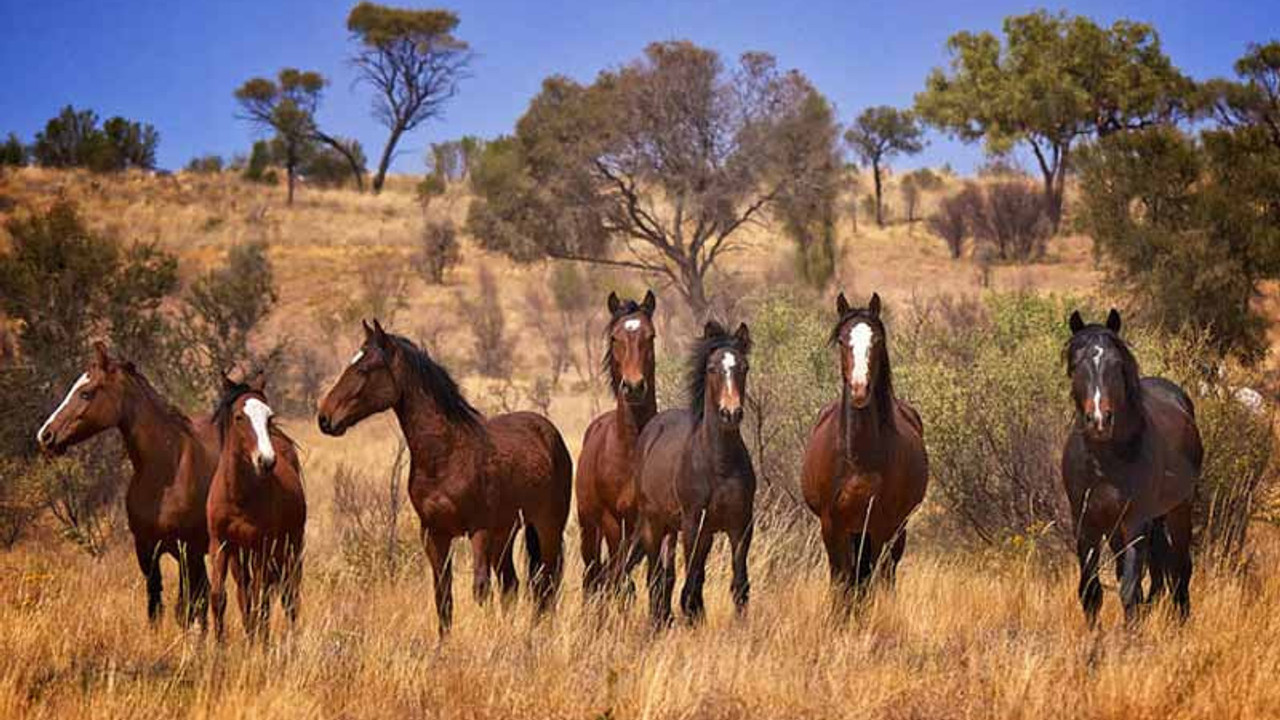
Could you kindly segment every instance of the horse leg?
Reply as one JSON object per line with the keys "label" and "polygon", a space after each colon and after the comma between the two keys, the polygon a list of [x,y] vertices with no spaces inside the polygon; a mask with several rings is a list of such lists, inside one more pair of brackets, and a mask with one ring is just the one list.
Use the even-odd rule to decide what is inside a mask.
{"label": "horse leg", "polygon": [[254,633],[254,618],[253,599],[250,578],[250,571],[247,554],[241,550],[232,549],[227,551],[229,571],[236,581],[237,587],[237,598],[243,627],[247,637],[252,640]]}
{"label": "horse leg", "polygon": [[1184,622],[1190,615],[1190,586],[1193,568],[1191,552],[1192,526],[1191,507],[1188,502],[1173,509],[1165,518],[1165,528],[1168,534],[1167,538],[1170,546],[1169,559],[1167,565],[1172,583],[1172,597],[1180,618]]}
{"label": "horse leg", "polygon": [[473,582],[472,586],[473,596],[478,606],[486,606],[490,596],[490,577],[491,573],[490,560],[490,534],[485,530],[479,530],[472,533],[471,538],[473,565]]}
{"label": "horse leg", "polygon": [[509,609],[518,598],[519,582],[515,566],[514,556],[515,535],[519,528],[513,526],[508,532],[500,547],[497,543],[490,543],[491,562],[498,577],[502,602],[504,609]]}
{"label": "horse leg", "polygon": [[896,584],[896,568],[904,554],[907,538],[905,528],[901,528],[896,535],[891,546],[889,557],[884,559],[880,569],[881,578],[888,588],[893,588]]}
{"label": "horse leg", "polygon": [[289,560],[282,582],[281,601],[283,610],[291,626],[296,627],[300,612],[300,587],[303,569],[303,561],[300,552],[290,551]]}
{"label": "horse leg", "polygon": [[598,591],[602,583],[603,568],[600,555],[601,532],[600,528],[593,519],[587,517],[586,513],[579,513],[580,531],[580,551],[584,566],[583,583],[583,590],[584,600],[590,600]]}
{"label": "horse leg", "polygon": [[147,595],[147,614],[150,624],[154,627],[159,621],[162,611],[162,589],[163,583],[159,560],[160,556],[159,546],[145,542],[139,539],[135,539],[135,553],[141,570],[146,579]]}
{"label": "horse leg", "polygon": [[452,620],[453,603],[452,598],[452,560],[450,552],[451,537],[443,533],[427,532],[424,541],[425,551],[433,570],[435,601],[438,619],[438,631],[441,638],[447,636]]}
{"label": "horse leg", "polygon": [[608,551],[608,559],[603,568],[600,582],[602,586],[610,588],[615,594],[626,595],[621,571],[628,549],[628,544],[623,523],[613,513],[605,512],[601,519],[601,529]]}
{"label": "horse leg", "polygon": [[224,547],[214,547],[214,553],[212,562],[213,566],[210,595],[215,635],[216,640],[221,644],[225,639],[226,581],[228,570],[228,564],[229,556],[235,551],[229,551]]}
{"label": "horse leg", "polygon": [[1090,627],[1096,627],[1098,613],[1102,600],[1102,587],[1098,576],[1099,562],[1098,539],[1096,535],[1082,533],[1077,540],[1077,555],[1080,566],[1080,579],[1077,592],[1087,621]]}
{"label": "horse leg", "polygon": [[880,559],[882,548],[866,533],[853,534],[850,544],[850,552],[853,559],[852,565],[854,572],[852,582],[854,598],[860,600],[865,596],[876,570],[876,566]]}
{"label": "horse leg", "polygon": [[526,552],[529,558],[530,586],[536,600],[536,609],[539,614],[545,613],[553,606],[559,587],[563,570],[563,528],[559,523],[540,518],[534,518],[525,525]]}
{"label": "horse leg", "polygon": [[255,560],[252,575],[253,592],[256,599],[255,612],[256,610],[255,624],[257,641],[265,644],[269,637],[271,607],[273,599],[274,581],[269,559],[271,551],[263,550]]}
{"label": "horse leg", "polygon": [[739,616],[745,615],[749,600],[750,586],[748,571],[748,556],[753,536],[753,522],[749,520],[744,526],[731,531],[729,537],[732,553],[732,566],[733,574],[731,584],[731,592],[736,611]]}
{"label": "horse leg", "polygon": [[715,534],[701,522],[706,513],[699,513],[698,522],[685,521],[682,525],[680,537],[685,559],[686,579],[682,590],[680,603],[682,612],[688,621],[695,624],[701,622],[705,615],[705,607],[703,589],[705,583],[706,563]]}
{"label": "horse leg", "polygon": [[182,561],[183,575],[186,580],[186,604],[184,618],[184,625],[189,626],[193,623],[198,623],[202,629],[206,627],[208,603],[209,580],[203,552],[197,552],[188,545],[184,544],[180,553],[180,557]]}
{"label": "horse leg", "polygon": [[1166,590],[1167,575],[1169,570],[1170,550],[1167,531],[1165,525],[1164,518],[1160,517],[1151,522],[1147,531],[1149,542],[1149,563],[1150,587],[1145,602],[1152,604],[1158,601],[1164,594]]}
{"label": "horse leg", "polygon": [[648,554],[650,605],[651,622],[656,630],[669,626],[672,620],[671,600],[675,582],[675,534],[664,532],[651,546]]}
{"label": "horse leg", "polygon": [[833,608],[839,617],[846,617],[851,609],[853,572],[848,534],[831,519],[824,517],[822,521],[821,532],[829,563],[833,601]]}
{"label": "horse leg", "polygon": [[1146,573],[1146,566],[1148,551],[1148,539],[1140,533],[1129,541],[1123,555],[1123,573],[1120,592],[1125,614],[1126,623],[1132,625],[1139,620],[1143,597],[1142,582]]}

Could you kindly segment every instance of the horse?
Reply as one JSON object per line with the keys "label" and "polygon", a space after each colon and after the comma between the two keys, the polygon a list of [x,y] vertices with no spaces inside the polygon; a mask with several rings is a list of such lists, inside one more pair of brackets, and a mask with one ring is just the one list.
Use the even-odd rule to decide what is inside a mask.
{"label": "horse", "polygon": [[718,322],[709,321],[691,353],[687,382],[690,409],[669,409],[652,418],[639,437],[639,462],[635,475],[638,504],[637,552],[642,551],[647,559],[651,619],[655,627],[667,626],[672,620],[671,600],[676,578],[675,543],[678,535],[683,550],[687,577],[680,598],[682,613],[693,624],[704,619],[703,589],[706,563],[716,533],[727,532],[732,550],[731,595],[738,615],[746,613],[750,589],[747,560],[753,532],[753,508],[756,480],[751,458],[741,436],[751,340],[746,323],[730,335]]}
{"label": "horse", "polygon": [[228,571],[235,578],[244,630],[250,639],[267,640],[272,599],[278,590],[284,611],[292,626],[297,624],[306,510],[300,463],[295,444],[273,422],[274,413],[266,400],[263,375],[259,374],[249,383],[234,382],[224,376],[222,394],[213,417],[221,445],[218,465],[211,484],[207,506],[207,521],[212,551],[211,607],[217,640],[223,640],[226,603],[226,582]]}
{"label": "horse", "polygon": [[96,342],[92,359],[58,406],[37,431],[37,440],[43,452],[53,456],[110,428],[119,429],[134,471],[126,492],[126,510],[129,529],[133,536],[137,562],[146,579],[148,620],[155,626],[162,614],[162,577],[159,558],[170,554],[180,565],[179,618],[185,626],[206,619],[208,580],[204,558],[209,543],[205,513],[209,486],[217,464],[218,444],[215,430],[207,420],[194,422],[163,398],[131,362],[112,358],[103,342]]}
{"label": "horse", "polygon": [[491,570],[497,574],[505,603],[513,599],[519,585],[513,560],[513,546],[519,522],[524,523],[529,579],[539,616],[551,607],[561,579],[563,533],[570,509],[572,489],[572,461],[561,435],[548,419],[532,412],[517,412],[486,418],[466,400],[453,378],[423,350],[405,338],[385,331],[376,319],[372,326],[363,322],[366,340],[318,404],[318,424],[324,435],[337,436],[372,414],[393,409],[410,452],[409,496],[419,518],[426,553],[433,570],[439,633],[447,635],[452,619],[452,567],[450,547],[456,536],[469,536],[475,558],[473,594],[480,605],[489,599]]}
{"label": "horse", "polygon": [[[640,303],[630,300],[623,301],[611,292],[606,303],[611,316],[606,333],[608,343],[603,363],[617,407],[594,419],[585,432],[575,480],[577,512],[581,531],[581,552],[584,564],[583,592],[589,598],[611,580],[617,581],[629,534],[634,532],[636,523],[636,501],[633,475],[637,461],[637,441],[641,431],[657,412],[653,315],[657,302],[651,290]],[[601,539],[607,544],[609,555],[608,563],[601,563]]]}
{"label": "horse", "polygon": [[[1116,572],[1127,624],[1138,619],[1141,605],[1158,600],[1171,582],[1173,600],[1180,618],[1190,616],[1192,501],[1205,456],[1191,398],[1176,384],[1160,377],[1142,377],[1134,355],[1120,335],[1121,317],[1113,308],[1104,325],[1085,323],[1077,310],[1069,318],[1070,337],[1063,351],[1076,415],[1063,450],[1062,476],[1075,527],[1076,550],[1081,571],[1078,594],[1088,624],[1095,628],[1103,591],[1098,577],[1100,540],[1105,535],[1117,559]],[[1144,599],[1142,583],[1149,570],[1150,592]]]}
{"label": "horse", "polygon": [[836,299],[837,320],[828,343],[837,346],[842,376],[840,398],[823,407],[805,448],[801,482],[806,505],[820,519],[821,535],[828,557],[832,585],[841,608],[847,612],[851,600],[865,593],[878,567],[886,584],[893,585],[897,566],[906,549],[906,521],[924,499],[929,472],[921,417],[914,408],[894,395],[886,331],[878,294],[873,294],[866,308],[852,308],[842,292]]}

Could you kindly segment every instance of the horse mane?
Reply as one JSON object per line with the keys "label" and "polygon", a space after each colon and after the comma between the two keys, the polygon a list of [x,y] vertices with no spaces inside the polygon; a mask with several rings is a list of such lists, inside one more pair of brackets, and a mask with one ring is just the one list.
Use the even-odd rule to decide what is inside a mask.
{"label": "horse mane", "polygon": [[443,415],[452,422],[474,429],[481,428],[481,413],[470,404],[455,381],[444,367],[434,361],[427,352],[403,336],[386,333],[387,337],[403,357],[425,393],[433,400]]}
{"label": "horse mane", "polygon": [[155,406],[161,414],[185,431],[194,432],[192,422],[188,415],[181,410],[158,391],[145,376],[136,367],[132,361],[118,361],[118,365],[141,392],[145,399]]}
{"label": "horse mane", "polygon": [[689,397],[690,409],[694,415],[695,422],[701,422],[705,410],[706,364],[713,353],[723,348],[730,348],[741,354],[745,358],[748,354],[749,348],[744,346],[735,335],[717,325],[718,329],[704,335],[697,340],[690,354],[689,364],[687,369],[686,388]]}
{"label": "horse mane", "polygon": [[866,309],[852,309],[841,317],[832,330],[828,339],[828,345],[838,345],[841,341],[841,330],[852,321],[864,322],[872,326],[879,335],[882,341],[872,347],[879,361],[880,371],[873,389],[873,395],[882,423],[893,423],[893,398],[894,398],[891,361],[888,353],[887,330],[881,319]]}
{"label": "horse mane", "polygon": [[1102,325],[1092,324],[1086,326],[1071,336],[1064,347],[1063,353],[1067,366],[1068,377],[1073,376],[1075,369],[1075,357],[1083,348],[1102,340],[1109,342],[1120,355],[1122,362],[1126,401],[1136,407],[1141,405],[1143,397],[1140,370],[1138,363],[1127,343],[1116,333]]}
{"label": "horse mane", "polygon": [[618,321],[627,316],[642,310],[639,303],[633,300],[624,300],[617,312],[612,315],[605,328],[604,334],[606,339],[602,362],[602,374],[609,378],[611,392],[616,390],[621,382],[621,378],[614,363],[613,343],[608,341]]}

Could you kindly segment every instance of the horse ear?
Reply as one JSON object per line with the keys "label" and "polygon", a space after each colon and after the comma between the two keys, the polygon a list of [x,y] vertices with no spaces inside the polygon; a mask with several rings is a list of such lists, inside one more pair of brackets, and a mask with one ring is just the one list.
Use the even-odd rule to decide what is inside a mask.
{"label": "horse ear", "polygon": [[881,307],[881,299],[877,292],[874,292],[869,302],[869,309],[872,316],[876,318],[880,317]]}
{"label": "horse ear", "polygon": [[93,342],[93,347],[94,355],[93,362],[95,366],[101,369],[106,370],[111,367],[111,360],[106,345],[100,340]]}
{"label": "horse ear", "polygon": [[266,384],[266,377],[265,373],[262,369],[258,369],[248,384],[249,384],[250,389],[259,394],[263,394],[265,392]]}
{"label": "horse ear", "polygon": [[221,381],[223,392],[229,392],[237,387],[237,383],[230,378],[228,371],[225,370],[220,372]]}
{"label": "horse ear", "polygon": [[365,332],[366,340],[372,339],[374,335],[374,331],[373,329],[366,320],[362,318],[361,321],[364,332]]}
{"label": "horse ear", "polygon": [[1118,334],[1121,328],[1121,318],[1119,312],[1114,308],[1112,308],[1109,313],[1106,323],[1106,327],[1114,333]]}
{"label": "horse ear", "polygon": [[651,319],[656,308],[656,297],[651,289],[647,291],[640,307]]}
{"label": "horse ear", "polygon": [[387,334],[377,318],[373,318],[372,337],[379,346],[385,345],[387,340]]}
{"label": "horse ear", "polygon": [[1077,333],[1085,327],[1085,324],[1078,310],[1075,310],[1071,315],[1069,321],[1069,327],[1073,334]]}
{"label": "horse ear", "polygon": [[607,300],[607,306],[611,315],[616,315],[621,305],[621,301],[615,292],[611,291]]}
{"label": "horse ear", "polygon": [[848,313],[850,309],[850,306],[844,293],[842,291],[836,299],[836,308],[838,317],[842,317]]}
{"label": "horse ear", "polygon": [[705,323],[703,335],[705,337],[711,337],[725,334],[725,330],[721,324],[714,320],[709,320]]}
{"label": "horse ear", "polygon": [[749,328],[746,323],[741,323],[735,332],[735,337],[744,353],[749,352],[751,348],[751,341]]}

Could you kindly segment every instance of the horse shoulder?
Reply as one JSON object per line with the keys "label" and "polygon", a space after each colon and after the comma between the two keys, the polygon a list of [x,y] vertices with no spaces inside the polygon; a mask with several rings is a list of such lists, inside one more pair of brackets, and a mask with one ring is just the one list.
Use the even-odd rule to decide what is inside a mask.
{"label": "horse shoulder", "polygon": [[820,514],[825,500],[829,495],[829,485],[837,479],[833,477],[838,453],[838,444],[837,439],[838,425],[836,412],[839,407],[839,401],[833,401],[820,410],[816,424],[810,433],[802,463],[801,490],[807,504],[813,512]]}

